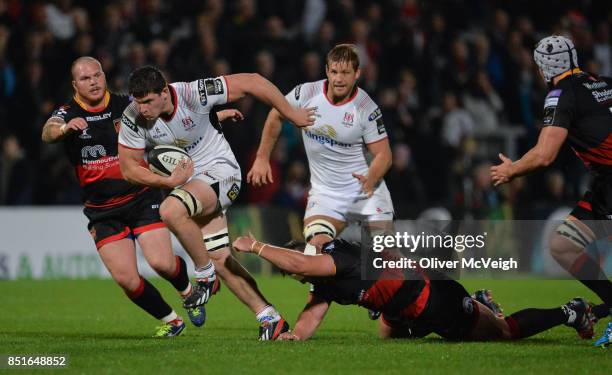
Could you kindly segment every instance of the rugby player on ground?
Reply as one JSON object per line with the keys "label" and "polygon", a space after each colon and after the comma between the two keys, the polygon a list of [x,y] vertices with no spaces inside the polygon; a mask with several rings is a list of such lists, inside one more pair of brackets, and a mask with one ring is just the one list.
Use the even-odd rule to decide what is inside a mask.
{"label": "rugby player on ground", "polygon": [[[508,340],[525,338],[562,324],[575,328],[583,336],[592,336],[593,318],[587,301],[577,297],[561,307],[546,309],[524,309],[504,318],[469,295],[462,285],[441,275],[437,280],[421,270],[407,270],[395,268],[371,269],[366,277],[362,277],[362,264],[359,245],[327,236],[327,241],[317,248],[318,255],[308,256],[300,252],[259,242],[250,237],[242,236],[233,242],[234,249],[244,252],[251,252],[272,263],[286,273],[295,275],[312,284],[309,300],[298,318],[293,331],[282,334],[280,339],[293,340],[305,340],[313,336],[332,303],[359,305],[368,309],[382,312],[379,328],[381,338],[408,338],[423,337],[433,332],[448,340]],[[382,255],[390,260],[398,259],[385,250]]]}

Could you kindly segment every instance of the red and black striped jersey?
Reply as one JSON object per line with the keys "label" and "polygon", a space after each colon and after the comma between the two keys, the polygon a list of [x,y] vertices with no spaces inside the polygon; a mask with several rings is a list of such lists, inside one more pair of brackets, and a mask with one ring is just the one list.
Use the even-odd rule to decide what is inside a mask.
{"label": "red and black striped jersey", "polygon": [[81,131],[72,132],[63,139],[63,145],[70,162],[75,169],[76,176],[83,190],[83,201],[86,206],[103,208],[115,206],[129,202],[140,192],[147,189],[141,186],[133,185],[123,179],[120,169],[118,155],[118,137],[121,115],[130,102],[129,97],[106,92],[103,108],[98,110],[89,109],[76,98],[71,99],[69,103],[60,107],[52,113],[51,118],[58,118],[67,123],[74,118],[83,118],[89,126]]}
{"label": "red and black striped jersey", "polygon": [[545,100],[543,122],[545,126],[558,126],[568,129],[568,141],[575,152],[582,160],[589,169],[597,174],[612,174],[612,79],[605,77],[598,77],[575,69],[572,75],[568,72],[566,77],[562,78],[547,95]]}
{"label": "red and black striped jersey", "polygon": [[[336,272],[333,277],[309,280],[312,284],[311,292],[317,297],[329,302],[335,302],[341,304],[354,304],[395,316],[401,316],[415,318],[422,312],[426,305],[429,294],[429,278],[420,270],[414,270],[398,268],[375,269],[371,263],[361,261],[362,257],[369,258],[373,253],[369,248],[366,254],[361,254],[360,246],[341,239],[336,239],[323,246],[322,253],[330,255],[334,260]],[[381,256],[389,260],[398,258],[384,251],[376,256]]]}

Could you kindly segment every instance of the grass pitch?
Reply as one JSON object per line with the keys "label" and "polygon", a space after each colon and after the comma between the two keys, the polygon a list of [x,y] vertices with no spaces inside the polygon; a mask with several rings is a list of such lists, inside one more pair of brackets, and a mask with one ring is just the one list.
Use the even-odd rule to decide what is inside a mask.
{"label": "grass pitch", "polygon": [[[214,297],[207,309],[208,319],[203,329],[189,325],[182,336],[169,339],[150,339],[158,322],[131,303],[111,280],[55,280],[51,281],[0,281],[1,300],[0,319],[0,354],[23,355],[65,354],[69,356],[69,366],[63,369],[20,369],[19,374],[58,371],[64,373],[193,374],[348,373],[406,374],[423,373],[431,374],[560,373],[611,374],[612,370],[612,351],[592,347],[589,342],[580,340],[572,329],[560,327],[526,340],[509,343],[448,343],[433,335],[425,339],[382,341],[376,337],[376,323],[369,320],[366,311],[357,307],[333,305],[315,337],[308,342],[257,342],[257,324],[252,314],[225,288]],[[473,280],[462,282],[470,292],[478,288],[490,288],[507,313],[526,307],[555,307],[578,295],[594,299],[593,294],[576,281]],[[304,304],[308,287],[290,279],[257,277],[261,289],[292,324]],[[160,279],[152,281],[176,310],[187,319],[176,293],[166,281]],[[605,325],[603,321],[598,324],[596,334],[601,334]]]}

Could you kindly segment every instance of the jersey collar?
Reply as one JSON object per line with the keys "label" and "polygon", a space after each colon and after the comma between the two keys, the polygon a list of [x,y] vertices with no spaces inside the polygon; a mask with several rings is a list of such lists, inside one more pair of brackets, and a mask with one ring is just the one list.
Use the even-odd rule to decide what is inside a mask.
{"label": "jersey collar", "polygon": [[164,114],[160,115],[160,117],[163,121],[168,122],[172,120],[177,111],[178,105],[178,100],[177,96],[176,91],[171,85],[168,85],[169,90],[171,95],[171,100],[174,107],[173,111],[170,115]]}
{"label": "jersey collar", "polygon": [[570,75],[577,74],[582,72],[579,68],[575,68],[571,70],[569,70],[563,73],[556,77],[554,78],[558,78],[558,82]]}
{"label": "jersey collar", "polygon": [[109,103],[110,99],[110,92],[106,89],[101,105],[97,107],[91,107],[86,104],[78,95],[79,94],[75,94],[73,98],[76,103],[84,110],[88,112],[95,113],[104,111],[107,107]]}
{"label": "jersey collar", "polygon": [[337,104],[332,102],[327,95],[328,85],[328,80],[323,81],[323,92],[325,97],[330,104],[334,106],[341,106],[350,102],[356,97],[358,90],[357,84],[354,85],[353,91],[350,95],[349,98],[342,101],[338,103]]}

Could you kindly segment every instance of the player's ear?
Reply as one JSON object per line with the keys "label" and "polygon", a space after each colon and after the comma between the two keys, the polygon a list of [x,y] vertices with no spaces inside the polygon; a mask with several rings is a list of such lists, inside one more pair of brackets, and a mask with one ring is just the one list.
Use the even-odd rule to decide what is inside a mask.
{"label": "player's ear", "polygon": [[357,81],[360,77],[361,75],[361,69],[358,67],[356,71],[356,74],[355,77]]}
{"label": "player's ear", "polygon": [[76,82],[77,81],[73,80],[71,82],[73,88],[76,94],[77,91]]}
{"label": "player's ear", "polygon": [[162,98],[162,100],[170,100],[170,94],[169,87],[166,85],[159,94]]}

